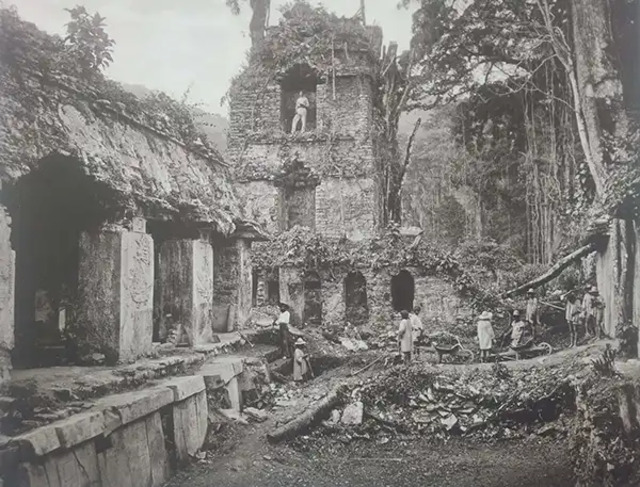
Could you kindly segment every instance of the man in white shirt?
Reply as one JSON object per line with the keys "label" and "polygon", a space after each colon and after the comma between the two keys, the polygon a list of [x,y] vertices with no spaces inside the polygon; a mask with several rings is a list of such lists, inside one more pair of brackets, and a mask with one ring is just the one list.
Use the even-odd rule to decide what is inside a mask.
{"label": "man in white shirt", "polygon": [[298,97],[296,101],[296,114],[293,119],[292,124],[291,133],[295,133],[299,122],[301,125],[301,132],[305,132],[306,126],[307,113],[309,106],[309,100],[301,90]]}
{"label": "man in white shirt", "polygon": [[274,325],[278,324],[280,333],[281,350],[284,358],[291,357],[291,339],[289,331],[290,317],[289,306],[283,303],[279,303],[280,314],[274,321]]}

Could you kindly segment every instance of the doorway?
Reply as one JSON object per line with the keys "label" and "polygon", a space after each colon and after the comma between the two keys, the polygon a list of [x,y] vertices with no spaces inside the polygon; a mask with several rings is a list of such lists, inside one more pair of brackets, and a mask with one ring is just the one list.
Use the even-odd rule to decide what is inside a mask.
{"label": "doorway", "polygon": [[322,291],[321,280],[317,272],[311,271],[304,274],[304,321],[308,324],[317,325],[321,325],[322,321]]}
{"label": "doorway", "polygon": [[362,274],[358,271],[349,273],[346,277],[344,282],[345,290],[345,315],[346,321],[354,325],[362,325],[367,323],[369,314],[367,299],[367,293],[366,280]]}
{"label": "doorway", "polygon": [[392,305],[394,310],[398,312],[404,310],[409,311],[410,312],[413,308],[415,289],[414,279],[408,270],[401,270],[397,275],[392,277],[391,284]]}

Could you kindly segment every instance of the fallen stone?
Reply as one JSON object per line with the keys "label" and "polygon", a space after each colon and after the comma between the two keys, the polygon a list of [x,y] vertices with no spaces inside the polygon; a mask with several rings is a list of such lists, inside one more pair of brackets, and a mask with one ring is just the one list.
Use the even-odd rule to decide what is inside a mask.
{"label": "fallen stone", "polygon": [[267,412],[261,409],[254,408],[252,407],[247,407],[249,408],[245,408],[243,412],[252,419],[253,419],[259,422],[263,422],[267,420],[268,416]]}
{"label": "fallen stone", "polygon": [[241,412],[234,409],[219,409],[220,413],[226,418],[230,420],[235,421],[241,424],[248,425],[248,421],[243,417]]}
{"label": "fallen stone", "polygon": [[441,422],[445,427],[447,431],[451,431],[458,423],[458,418],[454,415],[453,414],[445,418],[441,418]]}
{"label": "fallen stone", "polygon": [[344,410],[342,414],[341,420],[342,424],[357,425],[362,424],[364,412],[364,404],[360,401],[356,401],[356,402],[349,404]]}
{"label": "fallen stone", "polygon": [[336,409],[333,409],[331,413],[331,416],[330,421],[333,423],[337,423],[340,421],[341,415],[340,411]]}

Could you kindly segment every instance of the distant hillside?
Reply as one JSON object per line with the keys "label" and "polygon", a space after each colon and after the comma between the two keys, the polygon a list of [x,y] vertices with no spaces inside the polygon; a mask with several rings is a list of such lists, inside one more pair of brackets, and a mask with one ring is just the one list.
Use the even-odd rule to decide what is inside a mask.
{"label": "distant hillside", "polygon": [[[208,137],[210,141],[221,153],[225,153],[227,144],[226,139],[226,133],[228,126],[228,120],[223,116],[216,114],[207,112],[195,107],[194,112],[195,121],[201,131]],[[123,87],[140,98],[144,98],[153,92],[145,86],[133,84],[122,84]]]}

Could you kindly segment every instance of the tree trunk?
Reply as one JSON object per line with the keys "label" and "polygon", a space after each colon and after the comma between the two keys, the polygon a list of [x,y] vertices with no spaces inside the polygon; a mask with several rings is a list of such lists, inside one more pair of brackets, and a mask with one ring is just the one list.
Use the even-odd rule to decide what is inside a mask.
{"label": "tree trunk", "polygon": [[579,99],[584,125],[587,149],[593,161],[591,170],[593,178],[602,193],[607,174],[606,165],[610,158],[603,143],[603,136],[624,137],[628,126],[627,116],[624,109],[623,90],[620,74],[612,57],[613,42],[608,4],[608,0],[572,0],[573,43],[575,70],[575,78],[569,73],[574,95]]}
{"label": "tree trunk", "polygon": [[321,400],[313,405],[302,414],[291,421],[278,428],[267,436],[269,442],[274,443],[278,442],[282,440],[292,438],[306,430],[325,415],[326,415],[340,403],[342,393],[345,388],[342,386],[337,386],[326,396]]}
{"label": "tree trunk", "polygon": [[557,276],[568,266],[577,260],[587,255],[595,250],[595,244],[591,243],[582,247],[561,259],[545,273],[538,277],[503,294],[504,297],[509,297],[523,293],[530,288],[535,288],[544,284]]}
{"label": "tree trunk", "polygon": [[250,35],[252,43],[252,48],[255,49],[261,44],[264,39],[270,8],[270,0],[251,0],[250,4],[252,11],[252,17],[250,23]]}

